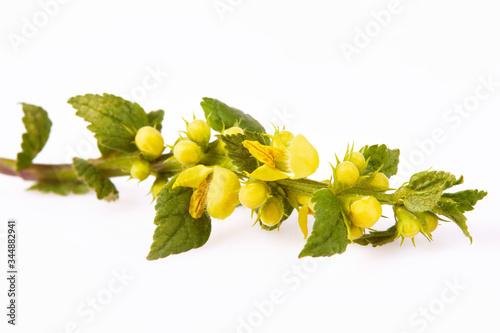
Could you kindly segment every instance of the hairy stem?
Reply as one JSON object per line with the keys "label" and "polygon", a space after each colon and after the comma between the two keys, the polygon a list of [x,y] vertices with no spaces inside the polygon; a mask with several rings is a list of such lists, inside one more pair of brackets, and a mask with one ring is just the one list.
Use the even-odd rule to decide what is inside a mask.
{"label": "hairy stem", "polygon": [[[20,177],[25,180],[52,182],[72,182],[78,180],[72,164],[56,164],[52,165],[46,164],[34,164],[28,168],[23,170],[17,171],[16,166],[16,161],[11,159],[0,158],[0,174]],[[106,177],[116,177],[129,175],[128,171],[134,161],[139,159],[139,153],[133,153],[131,154],[116,154],[96,159],[89,159],[88,161],[98,168]],[[164,154],[154,162],[152,167],[154,172],[163,173],[174,174],[178,172],[180,168],[176,163],[164,162],[173,154]]]}
{"label": "hairy stem", "polygon": [[329,185],[326,183],[312,180],[308,179],[284,179],[276,181],[279,185],[286,189],[302,193],[307,195],[311,195],[315,192],[320,189],[327,188]]}
{"label": "hairy stem", "polygon": [[[288,190],[307,195],[311,195],[319,189],[328,188],[329,185],[323,182],[320,182],[308,179],[298,179],[294,180],[290,179],[284,179],[276,182],[277,183],[284,188]],[[374,197],[383,204],[394,204],[394,196],[393,194],[367,190],[353,188],[342,191],[336,194],[347,195],[357,195],[372,196]]]}

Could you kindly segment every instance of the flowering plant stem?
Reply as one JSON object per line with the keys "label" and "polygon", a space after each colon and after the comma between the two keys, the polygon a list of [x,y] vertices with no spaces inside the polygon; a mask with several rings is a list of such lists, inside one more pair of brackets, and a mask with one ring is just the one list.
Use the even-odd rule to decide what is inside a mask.
{"label": "flowering plant stem", "polygon": [[[186,131],[179,132],[180,138],[169,147],[172,152],[164,153],[166,146],[161,132],[164,113],[161,109],[147,113],[137,104],[112,95],[87,95],[72,97],[68,102],[77,110],[76,114],[91,124],[87,127],[95,134],[101,157],[86,160],[75,157],[72,164],[32,164],[33,160],[43,148],[48,139],[52,124],[46,111],[38,106],[23,104],[23,122],[27,131],[22,138],[22,150],[15,160],[0,158],[0,173],[36,182],[30,189],[63,195],[87,193],[91,189],[95,191],[97,198],[109,201],[118,200],[118,192],[110,178],[124,176],[142,181],[151,176],[156,178],[150,191],[156,202],[155,231],[148,260],[154,260],[198,248],[208,241],[211,231],[212,218],[227,219],[240,204],[251,210],[257,224],[267,231],[279,230],[295,209],[298,213],[299,228],[307,241],[299,256],[328,256],[343,253],[349,244],[380,246],[398,239],[411,238],[412,242],[419,233],[430,241],[439,221],[452,221],[460,228],[465,236],[472,240],[466,221],[465,212],[473,210],[477,202],[487,196],[485,191],[467,190],[451,193],[447,191],[452,187],[463,183],[463,179],[443,171],[424,171],[415,174],[399,189],[390,189],[389,179],[397,173],[400,151],[383,145],[366,146],[357,152],[349,146],[342,162],[338,157],[331,179],[322,182],[309,179],[319,167],[319,153],[303,134],[295,135],[287,130],[278,128],[270,135],[254,117],[214,99],[204,98],[201,104],[206,120],[196,119],[186,123]],[[382,205],[391,205],[395,216],[394,226],[382,231],[371,229],[382,216]],[[308,216],[315,217],[311,233],[308,226]]]}

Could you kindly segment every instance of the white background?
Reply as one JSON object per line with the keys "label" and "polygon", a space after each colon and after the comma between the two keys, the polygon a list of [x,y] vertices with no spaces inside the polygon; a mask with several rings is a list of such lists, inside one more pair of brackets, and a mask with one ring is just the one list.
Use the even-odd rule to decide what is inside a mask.
{"label": "white background", "polygon": [[[250,113],[269,128],[270,121],[306,136],[320,152],[321,166],[313,179],[329,178],[335,152],[342,156],[349,142],[359,148],[366,144],[386,143],[389,147],[400,148],[405,163],[400,172],[407,178],[411,173],[431,168],[465,175],[465,187],[489,190],[489,196],[467,215],[474,240],[472,246],[453,223],[444,223],[435,231],[433,244],[418,236],[415,249],[410,242],[374,248],[350,245],[346,253],[323,260],[296,259],[304,243],[294,215],[278,232],[267,233],[254,226],[248,210],[240,209],[225,221],[214,220],[211,238],[203,248],[153,262],[145,261],[154,232],[154,206],[150,204],[149,180],[138,186],[136,181],[116,180],[121,199],[114,203],[99,202],[94,195],[61,197],[24,191],[31,184],[0,174],[1,270],[6,272],[5,235],[7,218],[17,218],[19,238],[19,292],[18,327],[6,325],[6,279],[0,282],[1,330],[11,332],[223,332],[461,332],[494,330],[498,325],[500,231],[498,208],[497,152],[500,98],[499,83],[487,89],[481,80],[500,82],[500,60],[498,7],[494,1],[403,1],[393,6],[387,1],[264,1],[260,0],[150,1],[65,1],[47,7],[34,0],[13,2],[2,0],[0,10],[0,157],[16,157],[24,130],[19,101],[44,106],[54,124],[49,142],[36,161],[42,163],[66,163],[74,156],[87,158],[99,155],[84,122],[65,101],[71,96],[87,93],[111,93],[134,98],[148,111],[161,108],[167,111],[163,133],[169,144],[184,127],[181,117],[203,116],[199,104],[202,97],[214,97]],[[395,9],[382,28],[372,14],[388,8]],[[454,112],[452,106],[470,102],[462,116]],[[348,44],[358,49],[348,57],[342,50]],[[114,276],[123,273],[134,278],[121,283]],[[270,305],[271,294],[281,294],[278,304]],[[158,71],[157,82],[148,78],[149,71]],[[97,298],[99,312],[88,303]],[[474,106],[478,90],[482,99]],[[370,36],[361,35],[367,28]]]}

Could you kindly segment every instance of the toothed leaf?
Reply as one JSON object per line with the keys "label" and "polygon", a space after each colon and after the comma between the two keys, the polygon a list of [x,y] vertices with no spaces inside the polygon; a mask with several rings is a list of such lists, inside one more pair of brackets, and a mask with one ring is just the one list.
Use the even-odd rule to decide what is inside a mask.
{"label": "toothed leaf", "polygon": [[154,222],[157,226],[154,234],[150,252],[147,258],[149,260],[154,260],[181,253],[200,247],[206,243],[210,235],[211,229],[211,222],[210,218],[206,212],[198,219],[193,218],[189,213],[189,208],[190,200],[194,190],[191,188],[181,186],[171,189],[177,178],[173,177],[159,193],[156,206],[156,216]]}
{"label": "toothed leaf", "polygon": [[380,246],[387,244],[394,241],[398,236],[398,231],[395,225],[384,231],[371,231],[367,234],[365,234],[358,238],[352,241],[353,242],[364,246],[368,245],[372,245],[373,247]]}
{"label": "toothed leaf", "polygon": [[367,146],[363,147],[360,151],[368,162],[367,166],[363,174],[367,174],[378,170],[389,178],[397,173],[399,161],[399,157],[400,153],[399,149],[388,149],[386,145],[377,145]]}
{"label": "toothed leaf", "polygon": [[108,177],[104,176],[100,170],[92,164],[83,159],[75,157],[73,160],[73,164],[76,172],[79,177],[91,188],[95,190],[98,199],[101,200],[102,199],[106,201],[113,201],[118,199],[118,192],[113,184]]}
{"label": "toothed leaf", "polygon": [[162,110],[158,110],[156,111],[152,111],[147,114],[148,121],[149,125],[155,128],[159,131],[161,132],[162,128],[162,124],[164,117],[165,112]]}
{"label": "toothed leaf", "polygon": [[[134,143],[135,135],[139,128],[149,125],[148,118],[144,110],[138,104],[127,101],[120,97],[108,94],[98,95],[87,94],[83,96],[78,96],[70,98],[68,102],[77,110],[76,115],[91,123],[87,128],[94,133],[100,146],[114,150],[126,152],[133,152],[138,150]],[[105,150],[104,153],[109,153],[109,150]]]}
{"label": "toothed leaf", "polygon": [[71,194],[83,194],[88,193],[89,189],[87,185],[83,182],[41,182],[37,183],[29,188],[28,190],[44,192],[45,193],[52,193],[64,196]]}
{"label": "toothed leaf", "polygon": [[474,190],[467,190],[454,193],[443,193],[442,198],[452,199],[453,201],[457,203],[457,208],[462,212],[468,211],[472,211],[479,200],[482,200],[488,193],[484,191]]}
{"label": "toothed leaf", "polygon": [[243,141],[247,140],[252,141],[257,141],[261,143],[261,144],[265,144],[264,136],[260,133],[256,133],[252,132],[244,131],[244,134],[220,135],[220,139],[224,142],[227,155],[231,160],[233,165],[243,172],[244,171],[251,173],[259,166],[258,162],[243,145]]}
{"label": "toothed leaf", "polygon": [[311,200],[315,205],[315,220],[312,233],[307,240],[305,247],[299,255],[300,258],[307,256],[317,257],[322,256],[331,256],[335,254],[343,253],[346,249],[348,242],[347,230],[343,218],[339,202],[333,192],[328,189],[322,189],[315,192]]}
{"label": "toothed leaf", "polygon": [[264,127],[256,120],[251,116],[235,108],[231,107],[216,99],[208,98],[204,98],[200,105],[204,111],[207,122],[211,128],[218,132],[221,132],[225,129],[236,126],[237,126],[250,132],[266,133]]}
{"label": "toothed leaf", "polygon": [[18,171],[25,169],[31,166],[33,160],[43,148],[47,141],[49,136],[52,124],[46,111],[40,107],[23,103],[22,106],[24,114],[22,120],[26,129],[26,133],[23,134],[21,148],[22,146],[22,152],[18,153],[17,158],[17,164],[16,166]]}

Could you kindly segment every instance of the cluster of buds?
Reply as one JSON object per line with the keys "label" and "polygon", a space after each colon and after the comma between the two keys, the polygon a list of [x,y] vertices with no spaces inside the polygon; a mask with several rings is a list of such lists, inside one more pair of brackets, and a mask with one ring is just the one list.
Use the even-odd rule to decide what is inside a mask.
{"label": "cluster of buds", "polygon": [[[342,162],[339,161],[334,169],[335,188],[341,191],[355,187],[359,189],[363,189],[382,192],[389,189],[389,180],[383,173],[376,172],[363,176],[361,176],[365,170],[367,163],[362,153],[352,151],[347,153]],[[382,207],[380,202],[373,196],[369,195],[365,196],[357,195],[347,195],[342,197],[345,211],[349,226],[349,236],[351,240],[358,238],[363,235],[365,229],[373,227],[382,215]]]}
{"label": "cluster of buds", "polygon": [[181,137],[176,143],[173,148],[173,158],[182,165],[187,168],[179,174],[172,188],[180,186],[193,188],[194,190],[190,200],[189,211],[190,215],[194,218],[200,218],[205,211],[212,217],[220,219],[224,219],[231,215],[238,203],[238,194],[240,187],[240,181],[238,175],[230,169],[209,163],[201,163],[203,158],[207,152],[208,146],[211,136],[211,131],[209,126],[204,120],[196,119],[187,124],[186,138]]}
{"label": "cluster of buds", "polygon": [[133,161],[130,170],[129,170],[131,177],[142,181],[149,177],[152,172],[152,167],[151,162],[159,158],[165,149],[164,139],[158,130],[150,126],[143,126],[137,132],[135,138],[135,143],[140,153],[139,159]]}
{"label": "cluster of buds", "polygon": [[399,205],[394,207],[394,212],[396,220],[398,230],[398,234],[404,238],[413,238],[420,233],[432,240],[431,234],[437,227],[439,219],[437,215],[431,212],[419,212],[415,213],[411,212],[404,207]]}
{"label": "cluster of buds", "polygon": [[[231,215],[235,207],[240,204],[257,213],[257,221],[268,227],[274,227],[285,217],[284,197],[294,198],[295,206],[299,211],[300,221],[306,221],[300,225],[307,236],[307,215],[313,214],[311,196],[298,195],[291,193],[277,193],[270,184],[278,180],[306,178],[315,172],[319,164],[319,157],[316,150],[302,134],[294,136],[291,132],[277,129],[273,136],[265,134],[270,140],[268,144],[264,144],[258,141],[244,140],[241,146],[258,162],[258,167],[250,173],[241,173],[231,167],[231,165],[211,164],[210,154],[214,152],[218,155],[227,155],[224,142],[220,139],[210,144],[210,128],[204,120],[194,120],[187,125],[186,137],[180,138],[173,147],[173,158],[186,168],[178,176],[173,187],[181,186],[195,189],[191,198],[189,212],[193,218],[198,218],[206,211],[211,217],[223,219]],[[222,131],[221,136],[245,135],[244,130],[239,127],[235,126]]]}
{"label": "cluster of buds", "polygon": [[186,132],[187,138],[181,137],[174,146],[173,151],[175,159],[182,164],[187,166],[196,164],[201,160],[206,149],[211,136],[211,132],[210,128],[206,122],[200,119],[196,119],[187,124],[187,128]]}

